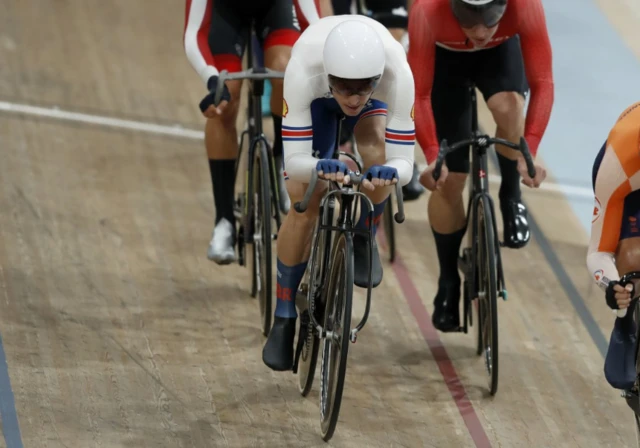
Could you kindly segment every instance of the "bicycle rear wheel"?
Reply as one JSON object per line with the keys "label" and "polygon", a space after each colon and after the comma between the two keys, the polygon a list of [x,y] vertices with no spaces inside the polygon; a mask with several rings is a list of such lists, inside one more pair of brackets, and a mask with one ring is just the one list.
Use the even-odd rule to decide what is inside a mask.
{"label": "bicycle rear wheel", "polygon": [[393,263],[395,259],[396,242],[395,241],[395,230],[394,223],[393,210],[392,195],[390,195],[387,201],[384,211],[384,225],[385,236],[386,236],[390,262]]}
{"label": "bicycle rear wheel", "polygon": [[[302,396],[307,396],[311,389],[315,374],[320,343],[319,336],[312,324],[309,313],[313,313],[316,320],[320,325],[324,324],[324,288],[331,251],[331,231],[317,229],[314,238],[312,249],[312,256],[309,264],[310,268],[308,282],[307,297],[308,309],[302,312],[299,337],[304,339],[298,362],[298,380],[299,390]],[[325,222],[331,224],[333,216],[333,201],[331,198],[327,210],[327,218]]]}
{"label": "bicycle rear wheel", "polygon": [[272,308],[272,235],[271,231],[272,217],[271,213],[272,209],[268,152],[263,141],[258,139],[254,153],[253,176],[253,197],[252,201],[253,221],[253,260],[252,273],[256,288],[261,321],[262,335],[267,336],[271,330]]}
{"label": "bicycle rear wheel", "polygon": [[481,337],[482,347],[484,354],[485,365],[488,373],[488,383],[491,395],[496,395],[498,384],[498,325],[497,302],[497,275],[496,252],[493,224],[492,211],[487,196],[481,196],[477,205],[478,242],[477,251],[478,295],[479,333]]}
{"label": "bicycle rear wheel", "polygon": [[351,234],[342,233],[337,237],[334,247],[328,286],[326,290],[326,307],[324,323],[326,334],[323,345],[323,353],[321,365],[320,410],[321,416],[321,428],[323,440],[329,441],[335,431],[341,404],[346,372],[350,330],[353,287],[354,283],[353,243]]}

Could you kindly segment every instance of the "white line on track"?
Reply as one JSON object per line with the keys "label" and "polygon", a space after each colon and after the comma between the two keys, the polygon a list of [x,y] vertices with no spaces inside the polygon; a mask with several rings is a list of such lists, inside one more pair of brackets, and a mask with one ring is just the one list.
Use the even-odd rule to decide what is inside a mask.
{"label": "white line on track", "polygon": [[[170,136],[199,140],[204,140],[204,132],[192,129],[185,128],[179,125],[171,126],[138,121],[121,119],[62,110],[58,108],[46,108],[24,104],[20,104],[0,101],[0,111],[11,113],[37,116],[110,127]],[[547,192],[558,193],[577,198],[592,199],[593,195],[592,189],[581,187],[551,183],[543,183],[539,190]],[[499,183],[501,178],[496,175],[490,175],[489,180],[493,183]],[[426,167],[422,164],[418,166],[422,170]]]}
{"label": "white line on track", "polygon": [[204,139],[204,132],[185,128],[179,125],[173,126],[169,126],[137,121],[120,119],[61,110],[57,108],[45,108],[22,104],[18,104],[0,101],[0,111],[44,117],[85,123],[152,133],[200,140]]}

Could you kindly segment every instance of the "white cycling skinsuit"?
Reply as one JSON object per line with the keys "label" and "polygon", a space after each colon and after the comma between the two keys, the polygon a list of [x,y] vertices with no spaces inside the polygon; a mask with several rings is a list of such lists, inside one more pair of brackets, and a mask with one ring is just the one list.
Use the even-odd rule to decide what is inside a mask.
{"label": "white cycling skinsuit", "polygon": [[[363,22],[375,29],[383,43],[385,51],[385,61],[383,74],[370,99],[386,103],[388,109],[379,114],[387,114],[385,137],[386,165],[397,168],[400,185],[406,185],[411,179],[413,172],[415,137],[415,129],[413,117],[414,95],[414,81],[403,46],[395,40],[385,27],[378,22],[365,16],[353,15],[323,17],[307,28],[293,47],[291,57],[285,73],[284,84],[283,140],[284,146],[284,162],[286,175],[291,179],[305,183],[309,181],[311,171],[316,168],[317,160],[313,155],[313,149],[323,151],[319,148],[312,148],[313,137],[311,103],[318,98],[331,98],[330,88],[323,58],[325,42],[331,30],[338,24],[350,21]],[[359,117],[367,116],[366,112]]]}

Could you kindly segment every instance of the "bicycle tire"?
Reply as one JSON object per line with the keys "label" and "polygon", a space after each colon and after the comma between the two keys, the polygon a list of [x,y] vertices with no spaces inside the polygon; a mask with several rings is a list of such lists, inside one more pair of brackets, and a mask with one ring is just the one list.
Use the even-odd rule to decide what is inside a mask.
{"label": "bicycle tire", "polygon": [[[339,339],[336,345],[340,346],[340,354],[333,359],[332,354],[333,338],[326,337],[323,341],[323,353],[321,366],[320,410],[321,416],[321,429],[323,441],[328,441],[332,438],[337,424],[342,398],[346,373],[351,318],[354,275],[353,243],[351,234],[341,233],[336,239],[334,246],[326,298],[325,319],[325,329],[337,335]],[[342,328],[334,330],[337,319],[341,320]],[[341,315],[336,315],[339,310]],[[326,402],[330,397],[330,403]]]}
{"label": "bicycle tire", "polygon": [[495,236],[493,224],[492,210],[487,196],[481,196],[477,204],[478,230],[478,240],[483,244],[478,244],[479,278],[478,285],[481,292],[484,285],[484,294],[479,293],[479,316],[482,320],[482,337],[485,366],[488,371],[489,381],[489,389],[492,396],[496,394],[498,386],[498,374],[499,366],[497,297],[497,273]]}
{"label": "bicycle tire", "polygon": [[389,254],[389,259],[392,264],[395,259],[396,246],[395,235],[395,231],[393,211],[393,205],[392,200],[390,195],[385,206],[384,213],[384,225],[383,223]]}
{"label": "bicycle tire", "polygon": [[477,320],[476,318],[477,326],[477,338],[476,355],[481,356],[483,352],[483,342],[482,331],[484,323],[484,318],[483,314],[484,310],[482,306],[482,301],[476,299],[476,305],[475,307],[477,315]]}
{"label": "bicycle tire", "polygon": [[[244,208],[242,212],[241,224],[239,227],[239,235],[242,238],[238,241],[239,251],[242,250],[242,256],[244,260],[243,264],[249,268],[251,277],[251,286],[250,297],[256,298],[258,290],[258,285],[256,277],[256,269],[255,265],[256,259],[256,254],[254,248],[253,238],[255,223],[255,191],[256,185],[255,172],[256,168],[255,165],[256,157],[254,152],[253,158],[247,161],[247,169],[244,175],[244,180],[246,193],[244,195]],[[251,151],[247,149],[247,157],[251,157]],[[249,143],[249,148],[253,144],[252,139]],[[250,252],[251,254],[251,265],[249,262]],[[248,246],[251,246],[250,251]]]}
{"label": "bicycle tire", "polygon": [[[252,274],[256,282],[262,334],[267,337],[271,329],[272,319],[272,235],[271,230],[272,212],[269,166],[267,151],[262,141],[258,141],[254,152],[253,177],[253,196],[252,203],[254,236],[253,241],[253,259]],[[260,237],[256,241],[256,236]]]}
{"label": "bicycle tire", "polygon": [[[317,225],[312,248],[313,249],[308,281],[307,302],[312,305],[306,310],[307,316],[301,315],[301,330],[299,334],[306,339],[298,362],[298,382],[299,390],[302,396],[307,396],[312,387],[316,369],[320,343],[320,339],[314,328],[307,327],[306,331],[302,330],[302,324],[311,324],[308,313],[312,312],[322,326],[324,321],[320,316],[324,314],[323,295],[328,263],[331,252],[331,231],[326,230],[320,231]],[[327,222],[332,224],[333,214],[333,208],[329,206],[327,212]],[[320,306],[318,310],[314,309],[316,304]]]}

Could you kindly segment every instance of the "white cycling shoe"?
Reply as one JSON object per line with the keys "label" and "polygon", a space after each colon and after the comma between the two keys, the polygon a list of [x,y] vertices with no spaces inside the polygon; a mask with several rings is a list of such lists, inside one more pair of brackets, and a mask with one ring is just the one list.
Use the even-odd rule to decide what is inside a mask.
{"label": "white cycling shoe", "polygon": [[208,259],[222,265],[233,263],[236,259],[235,249],[234,232],[235,230],[233,226],[226,218],[222,218],[218,223],[214,229],[212,238],[209,244],[207,255]]}

